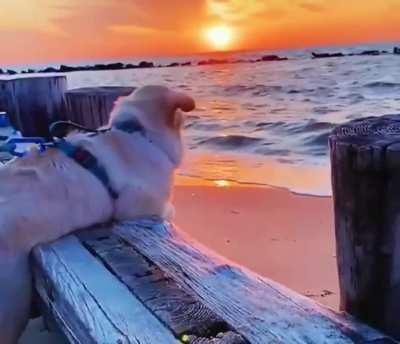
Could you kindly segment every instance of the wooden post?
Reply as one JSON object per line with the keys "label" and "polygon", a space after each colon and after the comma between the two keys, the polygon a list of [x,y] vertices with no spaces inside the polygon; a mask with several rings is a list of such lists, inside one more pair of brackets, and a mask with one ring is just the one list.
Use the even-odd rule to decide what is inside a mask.
{"label": "wooden post", "polygon": [[65,102],[64,95],[67,85],[66,76],[57,76],[35,77],[2,80],[0,83],[0,90],[5,98],[6,110],[10,118],[11,124],[25,136],[49,136],[48,128],[50,123],[63,117]]}
{"label": "wooden post", "polygon": [[94,87],[90,88],[82,88],[70,90],[66,92],[66,105],[67,109],[66,114],[67,119],[90,128],[95,129],[107,123],[114,103],[118,97],[129,95],[135,89],[132,87]]}
{"label": "wooden post", "polygon": [[0,112],[5,112],[6,110],[7,103],[6,98],[7,100],[6,93],[6,80],[4,80],[0,79]]}
{"label": "wooden post", "polygon": [[330,139],[333,190],[339,278],[341,293],[341,309],[400,339],[400,164],[400,114],[380,117],[372,117],[356,120],[335,129]]}

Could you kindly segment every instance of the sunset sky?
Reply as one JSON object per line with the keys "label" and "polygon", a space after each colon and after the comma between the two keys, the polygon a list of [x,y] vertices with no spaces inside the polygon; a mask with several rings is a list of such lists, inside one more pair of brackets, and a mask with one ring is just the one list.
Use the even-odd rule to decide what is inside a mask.
{"label": "sunset sky", "polygon": [[[318,45],[341,44],[400,40],[400,0],[394,0],[1,0],[0,11],[0,40],[1,44],[0,65],[7,64],[42,63],[57,61],[103,59],[136,56],[175,55],[210,51],[216,49],[272,49],[304,47]],[[218,47],[206,32],[215,27],[228,28],[232,37]]]}

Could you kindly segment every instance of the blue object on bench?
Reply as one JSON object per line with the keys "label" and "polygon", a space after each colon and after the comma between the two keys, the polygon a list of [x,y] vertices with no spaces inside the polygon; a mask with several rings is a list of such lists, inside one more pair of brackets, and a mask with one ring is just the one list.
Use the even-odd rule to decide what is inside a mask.
{"label": "blue object on bench", "polygon": [[6,127],[10,126],[10,123],[8,115],[4,112],[0,112],[0,127]]}
{"label": "blue object on bench", "polygon": [[[42,152],[46,150],[46,141],[44,138],[40,137],[17,137],[13,138],[7,138],[5,143],[1,145],[0,146],[0,152],[6,152],[14,156],[18,157],[22,157],[26,154],[25,150],[24,152],[19,152],[16,150],[18,146],[16,145],[19,144],[37,144],[39,147],[39,151]],[[5,137],[0,137],[0,141],[1,140]]]}

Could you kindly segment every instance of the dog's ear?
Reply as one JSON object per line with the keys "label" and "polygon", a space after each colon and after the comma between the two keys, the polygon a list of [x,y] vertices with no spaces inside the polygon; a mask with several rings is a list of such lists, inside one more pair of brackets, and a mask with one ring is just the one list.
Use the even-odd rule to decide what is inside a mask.
{"label": "dog's ear", "polygon": [[182,113],[178,110],[181,110],[185,112],[189,112],[195,109],[195,102],[193,98],[183,93],[175,92],[171,92],[169,96],[169,105],[170,111],[167,119],[168,123],[167,123],[170,127],[175,128],[180,128],[183,122],[183,118]]}
{"label": "dog's ear", "polygon": [[171,92],[170,99],[172,110],[173,111],[177,111],[175,110],[180,109],[185,112],[189,112],[195,109],[195,102],[193,98],[186,94],[178,92]]}

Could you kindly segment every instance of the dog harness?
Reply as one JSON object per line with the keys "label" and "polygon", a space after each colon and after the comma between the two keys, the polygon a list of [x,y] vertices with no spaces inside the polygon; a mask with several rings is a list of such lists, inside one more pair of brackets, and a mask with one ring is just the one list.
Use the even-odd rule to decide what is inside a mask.
{"label": "dog harness", "polygon": [[[118,199],[119,195],[113,188],[110,182],[110,179],[105,168],[93,154],[83,147],[78,145],[75,145],[67,141],[63,137],[53,142],[52,146],[58,149],[76,162],[81,166],[90,172],[96,177],[97,177],[107,190],[113,200]],[[145,131],[140,122],[135,119],[118,123],[111,128],[95,130],[87,128],[72,122],[66,121],[61,121],[53,123],[50,127],[50,134],[54,131],[56,127],[61,125],[74,127],[87,132],[90,137],[106,133],[112,130],[113,128],[130,134],[135,133],[139,133],[145,136]]]}

